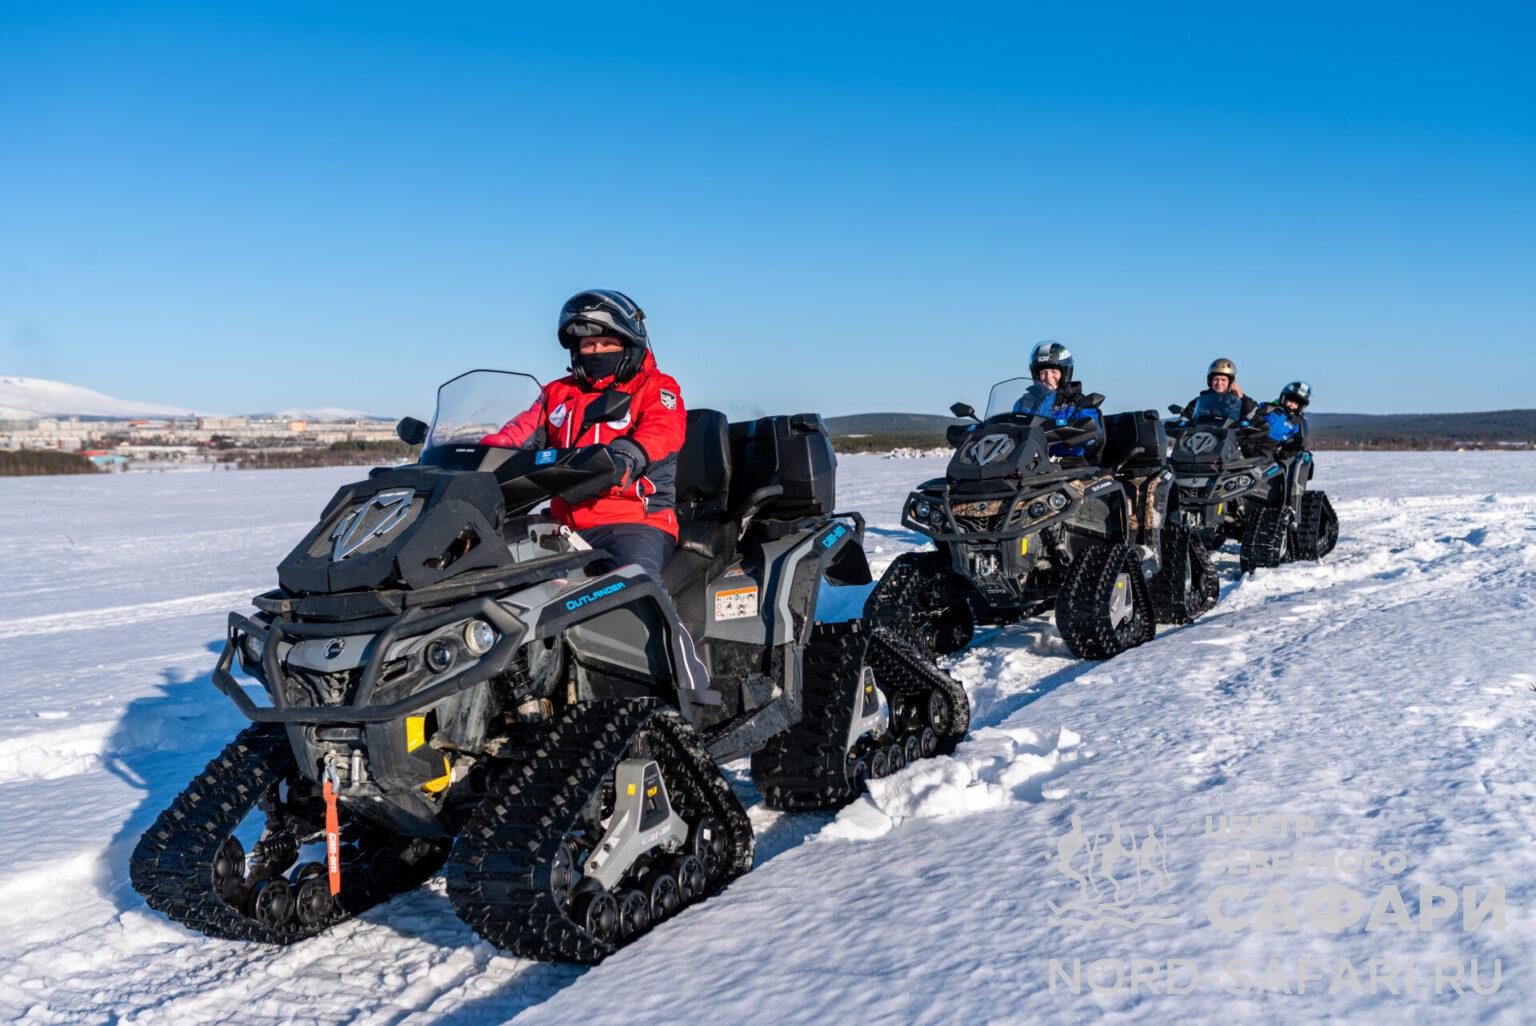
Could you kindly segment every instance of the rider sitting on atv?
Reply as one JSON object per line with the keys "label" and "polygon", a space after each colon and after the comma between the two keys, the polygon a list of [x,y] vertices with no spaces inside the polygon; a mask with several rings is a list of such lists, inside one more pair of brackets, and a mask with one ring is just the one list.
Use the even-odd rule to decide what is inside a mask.
{"label": "rider sitting on atv", "polygon": [[1307,423],[1302,412],[1310,401],[1311,388],[1305,381],[1293,381],[1283,388],[1275,404],[1263,403],[1256,412],[1259,420],[1268,430],[1268,434],[1257,443],[1265,451],[1284,458],[1306,449]]}
{"label": "rider sitting on atv", "polygon": [[1187,422],[1193,420],[1195,408],[1202,397],[1213,395],[1231,395],[1237,397],[1241,404],[1240,420],[1249,421],[1257,413],[1258,405],[1255,400],[1246,396],[1237,381],[1235,363],[1228,358],[1218,358],[1209,365],[1207,376],[1207,389],[1185,406],[1181,417]]}
{"label": "rider sitting on atv", "polygon": [[[660,582],[663,568],[677,545],[678,523],[675,508],[676,457],[686,434],[686,414],[677,382],[656,367],[642,310],[627,296],[612,290],[588,290],[570,298],[562,307],[556,337],[570,353],[570,375],[548,384],[531,407],[482,440],[483,444],[512,448],[566,448],[598,444],[608,447],[616,469],[612,485],[605,492],[572,504],[555,497],[549,511],[593,546],[607,551],[616,564],[636,563]],[[633,396],[629,414],[621,421],[582,427],[586,405],[611,388]]]}
{"label": "rider sitting on atv", "polygon": [[1103,441],[1102,419],[1098,407],[1103,397],[1085,398],[1080,384],[1073,380],[1074,359],[1067,346],[1048,340],[1036,344],[1031,353],[1030,375],[1041,388],[1033,386],[1014,404],[1014,413],[1031,414],[1054,420],[1057,425],[1096,430],[1097,435],[1077,444],[1051,444],[1050,455],[1054,458],[1083,460],[1101,450]]}

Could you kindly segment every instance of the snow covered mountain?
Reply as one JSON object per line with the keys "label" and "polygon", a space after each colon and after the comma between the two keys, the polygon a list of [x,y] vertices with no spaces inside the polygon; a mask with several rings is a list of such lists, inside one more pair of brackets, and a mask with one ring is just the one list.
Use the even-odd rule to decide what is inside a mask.
{"label": "snow covered mountain", "polygon": [[[872,795],[834,816],[764,810],[743,764],[730,770],[757,832],[757,867],[719,895],[670,919],[593,970],[526,962],[494,950],[453,915],[441,878],[310,941],[284,948],[208,940],[151,913],[127,883],[128,852],[155,816],[246,723],[208,681],[227,611],[271,585],[274,566],[353,470],[21,479],[0,485],[0,825],[0,1021],[443,1024],[750,1023],[1524,1023],[1536,998],[1536,457],[1525,453],[1319,454],[1317,483],[1335,500],[1343,534],[1330,559],[1239,577],[1233,549],[1217,554],[1223,596],[1211,614],[1104,663],[1072,660],[1049,619],[983,632],[948,666],[972,696],[973,734],[952,757],[921,762],[874,784]],[[923,541],[899,525],[908,486],[942,471],[944,460],[839,459],[839,508],[863,510],[874,571]],[[825,614],[857,610],[867,589],[837,589]]]}
{"label": "snow covered mountain", "polygon": [[164,404],[135,402],[115,398],[85,387],[37,378],[0,376],[0,419],[17,419],[37,417],[62,417],[149,418],[194,416],[194,411]]}

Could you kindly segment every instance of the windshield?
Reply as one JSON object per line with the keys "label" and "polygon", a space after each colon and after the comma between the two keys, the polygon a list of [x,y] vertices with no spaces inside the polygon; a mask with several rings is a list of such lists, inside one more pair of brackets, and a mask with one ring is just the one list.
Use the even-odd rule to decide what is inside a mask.
{"label": "windshield", "polygon": [[1042,416],[1048,415],[1054,408],[1055,391],[1043,384],[1026,377],[1016,377],[995,384],[991,391],[984,419],[1008,413],[1032,414]]}
{"label": "windshield", "polygon": [[1209,392],[1200,396],[1195,405],[1192,418],[1196,422],[1219,422],[1228,420],[1237,421],[1241,419],[1242,401],[1234,394]]}
{"label": "windshield", "polygon": [[491,370],[473,370],[447,381],[439,387],[436,411],[423,452],[423,462],[430,462],[426,455],[433,450],[451,446],[477,445],[485,435],[497,432],[510,420],[533,407],[539,400],[542,388],[536,379],[526,374]]}

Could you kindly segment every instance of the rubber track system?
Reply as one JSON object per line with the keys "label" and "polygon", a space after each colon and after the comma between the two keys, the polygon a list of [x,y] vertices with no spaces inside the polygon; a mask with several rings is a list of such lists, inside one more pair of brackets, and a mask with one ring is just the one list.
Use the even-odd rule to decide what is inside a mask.
{"label": "rubber track system", "polygon": [[226,939],[287,945],[319,933],[395,895],[416,888],[437,870],[448,851],[448,842],[396,836],[359,824],[343,810],[342,837],[358,840],[361,858],[343,866],[343,890],[327,921],[306,926],[293,917],[276,927],[260,923],[223,899],[214,887],[214,862],[222,844],[278,781],[297,777],[297,767],[283,727],[276,725],[253,725],[236,737],[154,822],[137,844],[130,862],[130,882],[150,907],[201,933]]}
{"label": "rubber track system", "polygon": [[[1155,633],[1155,619],[1151,591],[1136,554],[1124,544],[1096,544],[1086,548],[1070,567],[1056,602],[1056,624],[1069,649],[1080,659],[1095,660],[1107,659],[1152,639]],[[1129,627],[1112,625],[1110,618],[1109,605],[1117,576],[1123,572],[1129,573],[1133,591],[1132,623]]]}
{"label": "rubber track system", "polygon": [[1337,517],[1325,492],[1305,492],[1301,500],[1296,533],[1296,558],[1303,560],[1320,560],[1329,554],[1336,545],[1338,534],[1338,522]]}
{"label": "rubber track system", "polygon": [[[857,620],[816,626],[804,657],[802,719],[753,755],[751,769],[754,781],[769,808],[804,810],[836,808],[853,800],[863,791],[863,781],[853,767],[847,742],[861,688],[862,668],[869,666],[891,705],[904,711],[894,726],[899,738],[931,725],[937,735],[937,746],[927,755],[950,754],[970,728],[969,700],[962,686],[937,668],[923,650],[887,626],[875,626]],[[934,723],[922,714],[935,692],[943,696],[941,723]]]}
{"label": "rubber track system", "polygon": [[1219,596],[1219,580],[1207,550],[1196,535],[1183,525],[1169,524],[1162,529],[1162,550],[1161,568],[1149,584],[1157,622],[1167,624],[1188,624],[1214,606]]}
{"label": "rubber track system", "polygon": [[1248,521],[1241,543],[1240,554],[1240,570],[1246,575],[1261,567],[1274,569],[1290,558],[1288,542],[1290,533],[1289,512],[1286,507],[1264,507],[1257,510]]}
{"label": "rubber track system", "polygon": [[674,809],[690,823],[709,815],[722,825],[728,846],[724,871],[705,893],[710,895],[753,866],[754,844],[750,821],[697,734],[674,712],[649,699],[575,703],[529,735],[522,752],[513,755],[459,835],[446,870],[449,899],[462,919],[493,945],[532,959],[593,964],[615,951],[618,945],[597,939],[569,917],[556,898],[551,875],[556,855],[592,800],[610,781],[630,744],[640,736],[659,765]]}
{"label": "rubber track system", "polygon": [[[974,633],[974,618],[968,603],[957,612],[951,604],[942,609],[933,609],[933,592],[941,588],[951,574],[946,556],[937,552],[908,552],[897,557],[881,576],[877,585],[867,598],[864,608],[864,619],[871,627],[886,627],[936,656],[948,655],[967,647]],[[963,596],[955,595],[953,601],[964,603]]]}

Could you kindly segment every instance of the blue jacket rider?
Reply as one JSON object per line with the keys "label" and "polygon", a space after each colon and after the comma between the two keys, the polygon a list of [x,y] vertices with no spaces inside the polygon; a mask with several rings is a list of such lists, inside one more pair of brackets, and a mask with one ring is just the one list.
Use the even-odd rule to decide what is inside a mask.
{"label": "blue jacket rider", "polygon": [[1305,450],[1307,441],[1307,422],[1302,412],[1310,402],[1311,390],[1310,385],[1303,381],[1293,381],[1283,388],[1275,404],[1264,403],[1258,410],[1257,419],[1268,430],[1263,446],[1279,455],[1285,456]]}
{"label": "blue jacket rider", "polygon": [[1052,443],[1049,455],[1058,458],[1086,459],[1102,450],[1103,434],[1101,415],[1097,407],[1084,405],[1083,391],[1079,383],[1073,380],[1074,359],[1069,349],[1058,342],[1047,340],[1036,344],[1031,353],[1030,375],[1041,388],[1033,386],[1015,403],[1013,412],[1040,416],[1054,421],[1057,426],[1069,426],[1079,429],[1095,429],[1096,435],[1076,444]]}

